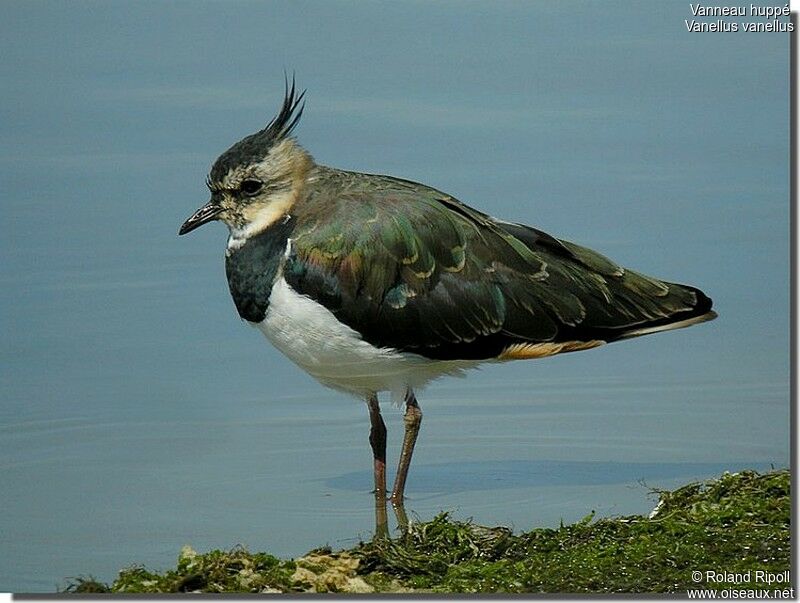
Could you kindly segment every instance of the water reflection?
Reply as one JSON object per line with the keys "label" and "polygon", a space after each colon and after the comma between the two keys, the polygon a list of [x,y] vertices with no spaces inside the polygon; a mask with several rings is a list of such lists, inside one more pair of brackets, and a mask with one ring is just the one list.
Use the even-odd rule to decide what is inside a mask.
{"label": "water reflection", "polygon": [[[587,486],[679,478],[691,478],[697,475],[714,475],[727,471],[737,471],[744,467],[760,470],[770,470],[770,463],[761,461],[747,461],[722,463],[700,462],[615,462],[548,460],[487,460],[444,463],[414,466],[410,475],[409,492],[448,493],[529,487],[560,486]],[[372,476],[368,471],[354,471],[324,481],[325,486],[352,491],[370,490]]]}
{"label": "water reflection", "polygon": [[390,532],[388,526],[388,518],[387,507],[391,504],[397,523],[400,533],[406,533],[409,524],[408,515],[405,509],[404,501],[392,501],[381,494],[375,493],[375,523],[374,540],[384,540],[390,538]]}
{"label": "water reflection", "polygon": [[[775,468],[772,464],[763,462],[720,463],[612,462],[546,460],[493,460],[455,463],[428,464],[413,468],[412,475],[412,490],[431,494],[532,487],[569,486],[597,486],[638,482],[645,488],[650,482],[674,479],[697,480],[699,476],[718,475],[726,471],[733,472],[746,468],[764,472]],[[400,533],[406,533],[409,523],[404,501],[396,502],[375,491],[375,540],[390,539],[387,508],[391,505]],[[347,490],[363,491],[370,484],[370,473],[365,471],[347,473],[325,481],[326,486]],[[418,503],[422,498],[415,497]]]}

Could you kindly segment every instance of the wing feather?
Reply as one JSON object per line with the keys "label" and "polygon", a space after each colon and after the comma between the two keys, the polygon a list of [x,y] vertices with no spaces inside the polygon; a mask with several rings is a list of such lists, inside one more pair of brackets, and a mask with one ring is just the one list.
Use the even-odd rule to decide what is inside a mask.
{"label": "wing feather", "polygon": [[650,327],[681,321],[710,312],[711,300],[694,288],[664,282],[620,267],[600,254],[526,226],[497,221],[432,188],[386,177],[338,172],[312,191],[299,209],[291,253],[285,261],[284,276],[292,287],[322,304],[374,345],[417,353],[431,358],[452,359],[492,358],[502,356],[517,357],[592,347]]}

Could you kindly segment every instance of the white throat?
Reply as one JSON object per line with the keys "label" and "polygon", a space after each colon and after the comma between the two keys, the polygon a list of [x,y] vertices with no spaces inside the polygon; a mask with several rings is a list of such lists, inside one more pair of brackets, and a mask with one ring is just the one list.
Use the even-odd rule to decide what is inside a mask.
{"label": "white throat", "polygon": [[241,227],[231,226],[227,246],[227,250],[235,250],[242,246],[249,238],[258,234],[276,223],[290,219],[289,210],[294,202],[295,194],[292,190],[272,195],[270,202],[247,214],[248,221]]}

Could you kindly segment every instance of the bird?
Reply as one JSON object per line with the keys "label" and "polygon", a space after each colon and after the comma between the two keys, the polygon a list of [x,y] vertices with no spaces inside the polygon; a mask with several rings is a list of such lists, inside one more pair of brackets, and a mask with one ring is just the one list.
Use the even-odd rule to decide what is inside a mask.
{"label": "bird", "polygon": [[664,281],[623,267],[599,253],[527,225],[497,219],[433,187],[396,177],[341,170],[320,165],[293,135],[305,108],[305,90],[301,92],[285,77],[284,98],[279,112],[264,128],[236,142],[215,160],[206,179],[211,198],[179,227],[182,236],[211,221],[222,220],[229,230],[224,260],[228,285],[238,316],[261,331],[276,348],[323,385],[363,399],[368,407],[375,496],[386,501],[386,430],[377,396],[388,391],[396,402],[404,405],[404,436],[390,502],[402,505],[407,477],[423,414],[415,394],[438,377],[460,374],[483,363],[536,359],[599,347],[609,343],[701,323],[716,318],[711,299],[698,288]]}

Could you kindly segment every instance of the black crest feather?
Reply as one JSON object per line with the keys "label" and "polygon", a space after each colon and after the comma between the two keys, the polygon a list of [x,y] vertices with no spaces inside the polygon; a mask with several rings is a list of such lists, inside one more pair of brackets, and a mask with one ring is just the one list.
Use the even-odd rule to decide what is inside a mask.
{"label": "black crest feather", "polygon": [[279,113],[262,130],[244,138],[232,146],[217,159],[212,168],[210,175],[210,183],[219,182],[231,168],[262,159],[274,145],[289,137],[301,118],[305,104],[303,100],[306,90],[302,90],[298,95],[293,74],[290,88],[288,76],[285,76],[285,90],[284,99]]}

